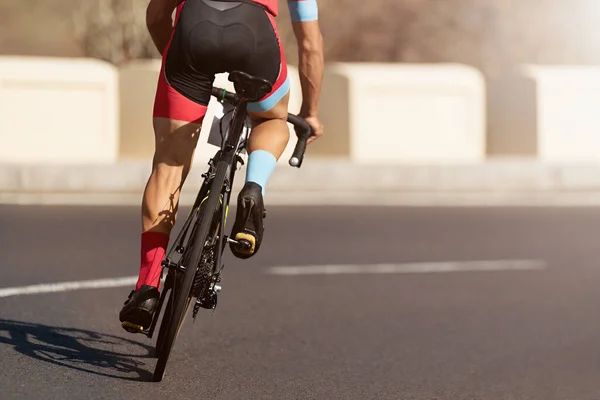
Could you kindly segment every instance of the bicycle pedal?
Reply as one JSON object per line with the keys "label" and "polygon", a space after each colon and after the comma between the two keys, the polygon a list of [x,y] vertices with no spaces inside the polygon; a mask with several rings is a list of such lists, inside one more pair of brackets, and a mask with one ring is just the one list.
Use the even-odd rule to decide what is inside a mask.
{"label": "bicycle pedal", "polygon": [[253,235],[241,232],[236,235],[237,244],[235,245],[241,250],[248,253],[253,253],[255,248],[256,240],[256,239]]}
{"label": "bicycle pedal", "polygon": [[143,327],[139,325],[138,325],[125,321],[126,322],[122,322],[122,327],[127,331],[131,333],[140,333],[145,335],[148,336],[148,331],[145,331]]}
{"label": "bicycle pedal", "polygon": [[226,242],[231,244],[238,245],[239,245],[239,242],[238,241],[234,239],[229,236],[226,236],[225,239]]}

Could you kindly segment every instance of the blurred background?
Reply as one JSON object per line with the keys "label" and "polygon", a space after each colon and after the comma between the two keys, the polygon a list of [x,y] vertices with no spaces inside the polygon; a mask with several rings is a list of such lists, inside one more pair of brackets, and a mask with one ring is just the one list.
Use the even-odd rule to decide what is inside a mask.
{"label": "blurred background", "polygon": [[[329,133],[312,147],[307,157],[354,177],[356,164],[395,165],[422,180],[411,186],[405,181],[382,184],[378,187],[396,191],[460,189],[461,175],[451,183],[441,181],[433,170],[459,164],[472,166],[471,176],[486,176],[470,181],[472,190],[489,190],[488,186],[519,190],[511,173],[535,175],[535,180],[552,182],[540,188],[600,187],[592,172],[577,180],[557,180],[547,166],[582,164],[595,165],[600,159],[600,115],[596,110],[600,94],[600,29],[597,23],[600,7],[595,0],[508,0],[496,1],[450,0],[373,0],[367,5],[353,0],[323,0],[319,2],[327,66],[320,113]],[[150,160],[153,149],[151,117],[154,92],[160,63],[145,26],[145,0],[31,0],[27,2],[4,0],[0,2],[0,102],[0,134],[9,139],[0,151],[0,160],[21,171],[34,165],[90,164],[103,166]],[[285,0],[280,2],[279,28],[289,64],[296,65],[297,52]],[[52,189],[52,184],[23,187],[24,183],[4,183],[3,193],[31,190],[44,193]],[[298,111],[301,101],[297,70],[292,68],[291,112]],[[215,152],[212,146],[200,146],[196,165],[201,164]],[[321,189],[331,187],[320,171],[304,174],[314,187],[314,175],[322,179]],[[286,161],[295,142],[293,136],[281,164]],[[219,77],[216,84],[231,88],[225,77]],[[207,138],[210,124],[205,124],[202,137]],[[428,173],[413,173],[418,165]],[[80,135],[81,126],[86,125],[86,136]],[[66,185],[54,191],[72,191]],[[344,178],[334,174],[336,183]],[[490,173],[497,182],[490,184]]]}
{"label": "blurred background", "polygon": [[[469,165],[471,190],[503,187],[507,190],[573,188],[583,183],[588,188],[600,187],[590,169],[600,161],[600,115],[594,106],[600,102],[600,29],[596,23],[600,8],[595,0],[523,0],[483,1],[461,0],[374,0],[366,4],[350,0],[324,0],[319,3],[327,66],[320,113],[328,134],[312,146],[307,157],[313,160],[313,173],[306,173],[307,185],[314,189],[316,175],[321,179],[320,189],[332,187],[320,171],[324,168],[346,171],[331,176],[338,186],[356,165],[394,165],[421,180],[412,184],[386,177],[379,187],[395,191],[460,189],[465,169],[453,170],[453,183],[439,179],[438,169]],[[0,134],[9,139],[0,151],[0,160],[21,171],[34,165],[113,165],[138,162],[143,170],[153,153],[151,114],[160,61],[145,27],[145,0],[31,0],[26,3],[15,0],[0,1],[0,101]],[[297,52],[285,0],[281,2],[278,23],[292,75],[291,113],[299,110],[301,99],[296,68]],[[5,182],[3,193],[23,191],[49,192],[53,185],[20,187],[26,183]],[[572,176],[573,165],[586,164],[586,177],[557,179],[551,168],[562,168],[560,176]],[[200,146],[197,158],[202,165],[214,152],[213,146]],[[526,187],[512,185],[522,174],[536,176]],[[216,85],[232,88],[225,76],[217,77]],[[281,163],[285,163],[295,143],[294,134]],[[204,125],[203,138],[209,137],[210,123]],[[274,182],[275,193],[289,190]],[[54,191],[76,190],[64,185]],[[212,105],[206,120],[212,120]],[[83,125],[87,135],[79,134]]]}
{"label": "blurred background", "polygon": [[[494,1],[450,0],[371,0],[368,5],[350,0],[321,0],[319,4],[321,25],[325,39],[327,60],[351,62],[456,62],[468,64],[482,70],[489,78],[517,64],[528,63],[568,65],[573,64],[595,64],[599,63],[600,30],[597,23],[600,7],[595,0],[573,0],[568,3],[558,0],[512,0]],[[146,32],[144,16],[147,1],[85,0],[31,0],[26,3],[15,0],[3,0],[0,5],[1,24],[0,37],[1,54],[35,55],[67,57],[96,57],[118,64],[141,58],[157,56]],[[289,27],[286,1],[280,1],[279,25],[290,62],[295,62],[295,43]]]}
{"label": "blurred background", "polygon": [[[596,163],[600,158],[596,133],[600,128],[600,119],[595,110],[600,80],[596,66],[600,60],[600,30],[596,22],[600,9],[596,1],[523,0],[483,1],[461,0],[372,0],[368,5],[350,0],[319,2],[327,65],[321,113],[329,134],[310,149],[309,157],[372,164],[426,165],[475,163],[506,158],[561,163]],[[150,117],[159,61],[145,26],[145,0],[28,1],[4,0],[0,3],[0,68],[5,84],[2,88],[5,104],[0,128],[11,141],[0,153],[0,158],[9,163],[109,163],[150,158],[153,148]],[[52,145],[30,119],[31,108],[45,121],[44,130],[71,143],[54,153],[32,152],[30,141]],[[289,64],[297,63],[297,52],[285,0],[281,2],[278,23]],[[297,70],[293,69],[291,111],[297,111],[301,102]],[[87,140],[77,137],[80,123],[88,123]],[[198,155],[204,159],[214,152],[212,148]],[[59,120],[79,116],[66,126]],[[218,78],[216,84],[228,86],[225,77]],[[95,94],[85,82],[99,85]],[[31,91],[38,84],[41,91]]]}
{"label": "blurred background", "polygon": [[[372,0],[368,6],[352,0],[332,1],[320,1],[320,19],[325,41],[325,53],[328,64],[321,111],[330,134],[314,146],[310,154],[317,157],[340,157],[356,162],[388,162],[404,164],[478,162],[495,156],[525,157],[552,162],[586,162],[600,159],[595,134],[600,125],[590,99],[597,100],[598,74],[594,67],[600,60],[600,30],[596,22],[600,7],[596,1],[523,0],[483,1],[459,0]],[[74,96],[70,99],[89,111],[100,102],[113,110],[94,110],[98,123],[117,119],[117,126],[106,125],[103,131],[90,131],[90,137],[99,135],[111,140],[98,147],[98,155],[83,153],[90,162],[116,161],[151,157],[153,144],[149,119],[158,67],[157,55],[144,24],[146,0],[27,1],[3,0],[0,6],[0,55],[46,57],[37,61],[37,74],[57,83],[65,75],[82,75],[80,80],[112,79],[84,66],[69,65],[69,60],[94,59],[111,64],[120,80],[112,99]],[[35,62],[23,58],[18,66],[13,58],[4,61],[2,69],[5,81],[36,80]],[[296,65],[297,53],[285,1],[281,1],[278,23],[289,64]],[[20,124],[27,116],[6,107],[3,131],[14,130],[10,122],[27,133],[14,135],[22,146],[34,127]],[[7,146],[1,156],[8,162],[35,161],[61,162],[41,155],[37,158],[21,154],[16,147]],[[39,107],[73,108],[55,92],[55,97],[37,101]],[[291,111],[297,111],[300,101],[297,77],[292,88]],[[393,153],[371,143],[387,142]],[[64,162],[79,161],[72,154],[63,156]],[[64,63],[42,65],[58,56]],[[390,112],[400,117],[393,122],[386,119]],[[28,104],[37,103],[20,96],[15,96]],[[47,125],[47,130],[66,128]],[[25,89],[32,97],[31,83]],[[216,82],[225,86],[225,78]]]}

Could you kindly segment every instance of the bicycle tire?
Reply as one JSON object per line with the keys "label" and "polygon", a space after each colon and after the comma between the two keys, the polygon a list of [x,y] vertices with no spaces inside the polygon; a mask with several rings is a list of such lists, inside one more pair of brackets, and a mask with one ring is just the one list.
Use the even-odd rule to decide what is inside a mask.
{"label": "bicycle tire", "polygon": [[[171,291],[165,310],[165,314],[163,317],[163,322],[160,328],[156,346],[155,351],[155,356],[159,359],[165,348],[166,335],[172,319],[173,317],[173,309],[174,305],[175,297]],[[187,313],[191,304],[191,298],[189,298],[184,310],[184,317]],[[177,335],[179,334],[184,318],[182,317],[179,322],[177,329]],[[171,344],[171,348],[167,351],[171,351],[173,344]]]}
{"label": "bicycle tire", "polygon": [[[173,312],[173,305],[175,297],[173,294],[174,293],[173,284],[169,287],[169,291],[167,303],[165,307],[165,311],[163,315],[163,320],[162,320],[157,338],[155,349],[155,357],[159,357],[163,348],[167,330],[171,320]],[[179,325],[179,331],[181,328],[183,318]],[[189,307],[191,300],[189,300],[187,307]],[[175,277],[172,279],[175,280],[179,278]]]}
{"label": "bicycle tire", "polygon": [[186,268],[184,276],[179,290],[174,290],[178,285],[175,281],[171,295],[174,299],[173,311],[170,318],[166,331],[164,342],[160,351],[154,373],[154,381],[159,382],[163,379],[166,368],[166,366],[183,321],[191,303],[191,292],[193,283],[196,276],[196,271],[202,255],[207,237],[212,226],[215,215],[219,210],[221,191],[225,181],[229,164],[225,161],[221,160],[217,165],[215,177],[213,180],[208,198],[200,216],[198,229],[190,241],[192,244],[191,253]]}
{"label": "bicycle tire", "polygon": [[[154,355],[157,359],[160,355],[164,344],[166,334],[173,312],[173,305],[175,297],[173,292],[178,290],[178,287],[174,288],[181,280],[181,272],[170,271],[165,282],[165,288],[164,290],[169,292],[169,295],[165,309],[157,338]],[[192,232],[188,241],[192,242],[198,227],[195,223],[192,227]],[[191,254],[188,253],[183,255],[182,259],[184,264],[187,264]],[[179,322],[179,331],[181,327],[182,321]]]}
{"label": "bicycle tire", "polygon": [[172,315],[173,303],[174,300],[173,291],[169,289],[168,298],[162,320],[159,330],[156,342],[155,351],[155,357],[159,357],[160,354],[163,347],[166,333]]}

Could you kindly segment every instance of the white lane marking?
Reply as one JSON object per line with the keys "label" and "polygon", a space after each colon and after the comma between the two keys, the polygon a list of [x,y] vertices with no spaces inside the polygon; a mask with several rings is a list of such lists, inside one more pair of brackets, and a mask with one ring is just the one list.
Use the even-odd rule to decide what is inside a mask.
{"label": "white lane marking", "polygon": [[[268,274],[287,276],[356,274],[385,274],[396,273],[400,274],[417,273],[479,272],[544,270],[547,264],[540,260],[499,260],[497,261],[472,261],[415,263],[395,264],[351,265],[322,265],[306,266],[272,267],[267,270]],[[114,288],[134,285],[137,281],[137,276],[92,280],[41,284],[18,287],[0,288],[0,298],[23,295],[51,293],[90,289]]]}
{"label": "white lane marking", "polygon": [[438,273],[461,272],[479,272],[544,270],[546,267],[546,263],[540,260],[491,260],[489,261],[467,261],[445,262],[435,262],[392,264],[350,265],[326,265],[304,266],[273,267],[268,269],[267,273],[275,275],[287,276],[318,275],[359,274],[385,274]]}
{"label": "white lane marking", "polygon": [[81,281],[42,284],[18,287],[6,288],[0,288],[0,298],[13,296],[60,292],[89,289],[111,288],[128,286],[136,284],[138,277],[136,276],[127,277]]}

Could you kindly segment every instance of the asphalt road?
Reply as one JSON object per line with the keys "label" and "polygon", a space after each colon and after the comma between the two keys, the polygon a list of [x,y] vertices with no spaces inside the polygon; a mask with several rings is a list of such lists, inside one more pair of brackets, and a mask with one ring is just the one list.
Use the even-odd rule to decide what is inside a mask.
{"label": "asphalt road", "polygon": [[[264,244],[257,256],[245,262],[228,257],[217,312],[202,312],[195,324],[186,321],[162,383],[149,382],[156,361],[148,355],[154,343],[142,336],[128,334],[120,328],[117,314],[131,287],[75,291],[0,298],[0,399],[9,399],[343,399],[488,399],[591,400],[600,398],[600,208],[532,208],[446,208],[270,207]],[[0,208],[0,288],[45,283],[129,276],[137,274],[139,217],[137,208],[28,207],[4,206]],[[272,266],[295,266],[515,259],[540,260],[547,264],[544,270],[519,271],[278,276],[267,273]]]}

